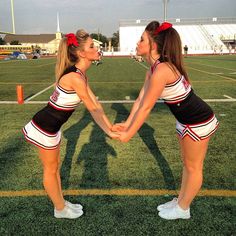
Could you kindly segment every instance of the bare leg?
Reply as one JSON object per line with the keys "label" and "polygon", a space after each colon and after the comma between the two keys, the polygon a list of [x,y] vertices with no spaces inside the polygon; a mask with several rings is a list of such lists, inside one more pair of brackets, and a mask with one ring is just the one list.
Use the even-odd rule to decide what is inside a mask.
{"label": "bare leg", "polygon": [[197,194],[200,189],[202,184],[203,174],[203,162],[205,158],[208,146],[209,140],[209,138],[201,141],[194,141],[190,138],[188,136],[181,140],[180,139],[180,144],[183,155],[184,161],[184,165],[182,182],[179,200],[178,203],[180,207],[184,209],[188,209],[192,201]]}
{"label": "bare leg", "polygon": [[178,197],[178,202],[182,199],[185,191],[186,181],[186,172],[184,162],[184,158],[183,145],[181,141],[183,140],[177,135],[179,141],[181,156],[181,158],[183,166],[182,177],[181,182],[181,186],[180,191]]}
{"label": "bare leg", "polygon": [[58,158],[59,156],[59,151],[60,147],[57,148],[53,150],[47,150],[40,148],[39,149],[39,158],[41,159],[43,166],[43,184],[46,191],[53,203],[55,208],[58,210],[62,210],[64,207],[64,200],[62,194],[60,182],[60,180],[58,180],[59,168]]}
{"label": "bare leg", "polygon": [[57,162],[58,161],[57,177],[58,184],[60,192],[62,198],[64,199],[63,194],[61,183],[60,170],[60,149],[58,152]]}

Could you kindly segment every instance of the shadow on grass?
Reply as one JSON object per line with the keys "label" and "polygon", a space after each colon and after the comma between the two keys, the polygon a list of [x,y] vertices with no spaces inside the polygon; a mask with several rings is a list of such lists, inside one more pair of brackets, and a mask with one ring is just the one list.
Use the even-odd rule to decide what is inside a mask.
{"label": "shadow on grass", "polygon": [[91,122],[92,122],[91,116],[87,110],[85,110],[83,115],[81,119],[76,123],[63,132],[63,136],[67,139],[66,150],[66,154],[61,166],[61,171],[60,169],[61,177],[62,187],[66,189],[69,187],[69,182],[70,174],[72,163],[73,156],[74,156],[78,140],[80,136],[81,131],[86,128],[89,124]]}
{"label": "shadow on grass", "polygon": [[29,145],[24,138],[22,133],[21,132],[17,132],[14,136],[10,136],[6,141],[1,143],[0,156],[0,176],[2,177],[0,181],[0,189],[13,189],[18,187],[18,182],[16,186],[15,185],[15,179],[19,178],[20,173],[22,166],[23,161],[24,163],[24,156],[25,155],[21,154],[26,152],[27,145]]}
{"label": "shadow on grass", "polygon": [[[170,168],[168,163],[165,158],[162,154],[158,146],[154,137],[154,129],[146,123],[144,123],[138,132],[139,135],[145,144],[148,148],[151,154],[152,154],[156,161],[159,166],[163,176],[166,186],[167,189],[174,190],[176,189],[176,185],[174,177],[171,169]],[[113,104],[111,108],[117,111],[117,115],[115,121],[114,120],[115,123],[120,122],[127,119],[129,112],[125,107],[123,104]]]}
{"label": "shadow on grass", "polygon": [[[81,181],[79,187],[84,188],[109,188],[110,184],[108,172],[107,167],[108,159],[108,155],[116,156],[116,152],[106,141],[106,135],[97,124],[93,124],[93,128],[91,132],[89,143],[83,145],[77,159],[77,163],[80,164],[83,160],[83,173]],[[94,123],[92,117],[86,109],[83,116],[76,124],[75,124],[68,129],[64,131],[64,135],[67,140],[66,155],[62,164],[61,168],[61,172],[62,184],[63,188],[68,188],[73,155],[74,155],[76,146],[81,132],[90,122]]]}

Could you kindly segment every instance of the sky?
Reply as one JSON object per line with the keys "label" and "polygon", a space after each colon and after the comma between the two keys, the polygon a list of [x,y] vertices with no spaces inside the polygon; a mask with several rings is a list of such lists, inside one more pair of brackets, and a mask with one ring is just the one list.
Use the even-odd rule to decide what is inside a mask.
{"label": "sky", "polygon": [[[59,14],[60,26],[60,30],[64,33],[75,32],[79,29],[83,28],[90,33],[100,33],[108,37],[110,37],[119,30],[119,21],[129,19],[133,20],[140,19],[156,19],[163,22],[164,14],[164,7],[163,0],[14,0],[15,24],[16,34],[30,34],[55,33],[57,29],[57,13]],[[167,7],[167,18],[195,18],[218,17],[236,17],[236,0],[169,0]],[[11,31],[11,23],[10,0],[0,0],[0,31]]]}

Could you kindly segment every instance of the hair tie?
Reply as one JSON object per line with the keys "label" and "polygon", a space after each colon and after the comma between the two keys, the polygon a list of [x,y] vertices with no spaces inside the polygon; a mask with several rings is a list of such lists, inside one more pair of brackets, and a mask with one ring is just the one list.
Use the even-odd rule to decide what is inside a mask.
{"label": "hair tie", "polygon": [[72,45],[76,47],[80,46],[79,45],[76,37],[74,33],[70,33],[65,35],[67,39],[67,44],[68,46]]}
{"label": "hair tie", "polygon": [[155,37],[159,32],[164,31],[172,27],[172,24],[167,22],[163,22],[154,32]]}

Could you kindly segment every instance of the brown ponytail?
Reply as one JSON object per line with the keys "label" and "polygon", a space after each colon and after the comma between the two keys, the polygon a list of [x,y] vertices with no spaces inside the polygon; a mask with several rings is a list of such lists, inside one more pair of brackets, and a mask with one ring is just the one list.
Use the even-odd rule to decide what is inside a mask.
{"label": "brown ponytail", "polygon": [[155,21],[151,21],[146,27],[145,30],[148,34],[151,40],[153,40],[158,46],[158,50],[157,52],[160,56],[160,61],[163,62],[168,62],[172,69],[175,71],[175,68],[189,81],[187,73],[184,67],[182,52],[182,45],[180,37],[177,31],[173,28],[172,27],[167,29],[160,32],[156,35],[155,34],[156,29],[160,26],[159,22]]}

